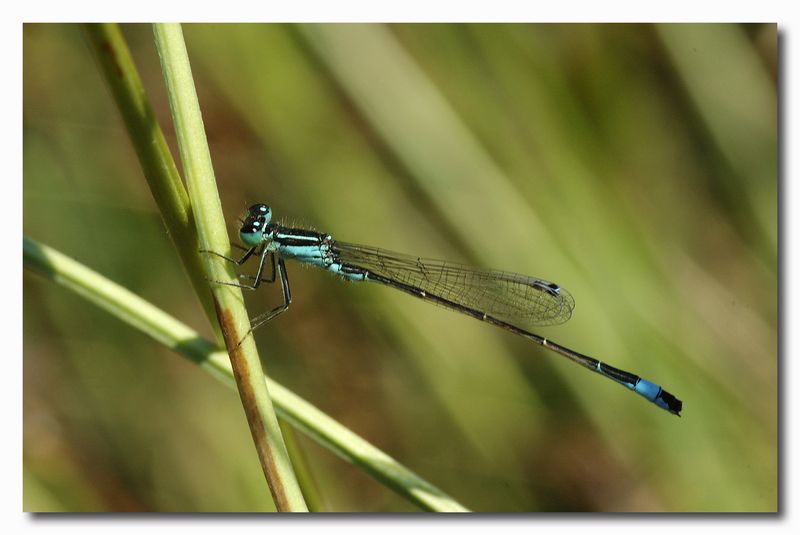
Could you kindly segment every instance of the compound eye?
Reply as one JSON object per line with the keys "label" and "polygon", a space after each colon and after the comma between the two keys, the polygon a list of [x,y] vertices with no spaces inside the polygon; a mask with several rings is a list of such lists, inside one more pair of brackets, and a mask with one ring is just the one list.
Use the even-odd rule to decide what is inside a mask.
{"label": "compound eye", "polygon": [[262,203],[258,203],[251,206],[248,210],[248,214],[246,220],[255,220],[261,222],[265,225],[269,223],[272,215],[270,207]]}
{"label": "compound eye", "polygon": [[257,245],[261,242],[263,234],[263,224],[254,223],[252,224],[243,226],[240,231],[240,239],[245,244],[252,247]]}
{"label": "compound eye", "polygon": [[270,208],[266,205],[262,203],[258,203],[253,205],[248,208],[248,213],[252,216],[265,215],[270,212]]}

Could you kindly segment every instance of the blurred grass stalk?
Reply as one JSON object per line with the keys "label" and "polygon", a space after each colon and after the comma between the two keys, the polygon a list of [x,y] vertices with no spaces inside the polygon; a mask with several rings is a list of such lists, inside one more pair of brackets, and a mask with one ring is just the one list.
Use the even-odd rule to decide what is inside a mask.
{"label": "blurred grass stalk", "polygon": [[93,51],[123,119],[152,195],[157,204],[168,233],[180,256],[195,291],[216,334],[220,336],[219,325],[215,320],[214,306],[198,253],[199,245],[189,199],[163,133],[157,122],[129,50],[118,25],[114,24],[86,24],[85,29]]}
{"label": "blurred grass stalk", "polygon": [[[187,326],[150,303],[78,262],[45,245],[24,236],[23,241],[23,258],[25,267],[76,293],[184,357],[197,364],[216,378],[231,386],[235,386],[233,369],[225,351],[206,340]],[[282,418],[322,446],[348,462],[362,469],[374,478],[424,510],[438,512],[463,512],[468,511],[454,499],[420,477],[377,448],[283,386],[266,376],[261,376],[272,394],[276,409]]]}
{"label": "blurred grass stalk", "polygon": [[[239,287],[211,284],[214,304],[228,351],[242,402],[264,473],[278,511],[295,512],[308,512],[307,507],[282,436],[267,387],[262,378],[264,374],[255,343],[250,333],[250,322]],[[154,24],[154,33],[165,82],[190,200],[195,214],[201,250],[230,252],[230,246],[197,96],[180,24]],[[237,279],[231,265],[216,256],[204,255],[204,263],[209,280],[236,284]]]}

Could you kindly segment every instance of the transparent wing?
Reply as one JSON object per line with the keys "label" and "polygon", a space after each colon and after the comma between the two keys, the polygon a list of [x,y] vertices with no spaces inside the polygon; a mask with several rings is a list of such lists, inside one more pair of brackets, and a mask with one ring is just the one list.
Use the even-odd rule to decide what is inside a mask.
{"label": "transparent wing", "polygon": [[366,269],[385,278],[420,289],[461,306],[476,310],[512,324],[535,326],[554,325],[563,323],[570,319],[574,305],[574,300],[570,293],[550,281],[513,273],[482,269],[460,264],[411,256],[371,247],[334,241],[331,246],[333,252],[342,263]]}

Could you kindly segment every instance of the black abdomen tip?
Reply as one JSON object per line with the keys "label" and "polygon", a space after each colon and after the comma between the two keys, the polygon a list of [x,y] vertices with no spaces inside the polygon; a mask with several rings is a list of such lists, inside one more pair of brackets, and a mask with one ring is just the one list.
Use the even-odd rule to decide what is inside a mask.
{"label": "black abdomen tip", "polygon": [[670,412],[680,417],[680,413],[682,410],[682,401],[678,399],[667,391],[662,390],[660,397],[666,406],[665,408]]}

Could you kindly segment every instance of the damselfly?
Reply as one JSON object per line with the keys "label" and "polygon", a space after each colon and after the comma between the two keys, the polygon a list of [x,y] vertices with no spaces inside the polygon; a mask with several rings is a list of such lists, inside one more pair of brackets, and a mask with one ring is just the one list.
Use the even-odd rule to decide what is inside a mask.
{"label": "damselfly", "polygon": [[[682,402],[659,386],[634,374],[611,366],[548,340],[521,327],[561,324],[570,318],[574,307],[573,297],[557,284],[545,280],[508,272],[482,269],[459,264],[410,256],[381,249],[336,241],[330,235],[303,229],[285,227],[271,222],[272,212],[267,205],[257,204],[250,207],[240,229],[240,238],[245,247],[246,253],[238,260],[211,252],[240,266],[254,256],[260,259],[256,276],[239,276],[254,281],[250,284],[226,283],[253,291],[263,282],[274,283],[277,276],[280,280],[283,296],[283,304],[251,320],[250,332],[288,309],[291,297],[284,259],[291,259],[326,269],[351,281],[369,281],[383,284],[440,306],[457,311],[526,338],[634,391],[665,410],[680,416]],[[271,277],[263,278],[268,260],[271,266]]]}

